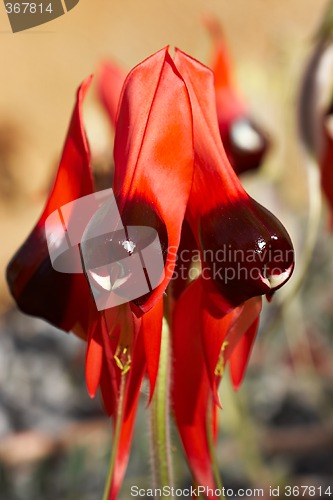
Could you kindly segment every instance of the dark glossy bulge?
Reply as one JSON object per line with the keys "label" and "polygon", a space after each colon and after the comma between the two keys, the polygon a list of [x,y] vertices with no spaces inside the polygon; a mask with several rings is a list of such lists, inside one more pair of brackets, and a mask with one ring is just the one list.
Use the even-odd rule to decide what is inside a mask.
{"label": "dark glossy bulge", "polygon": [[226,207],[222,206],[210,212],[200,219],[200,236],[204,261],[204,276],[210,277],[220,292],[233,307],[252,297],[271,293],[281,287],[291,276],[294,266],[294,251],[289,235],[284,227],[273,214],[252,199],[248,199]]}

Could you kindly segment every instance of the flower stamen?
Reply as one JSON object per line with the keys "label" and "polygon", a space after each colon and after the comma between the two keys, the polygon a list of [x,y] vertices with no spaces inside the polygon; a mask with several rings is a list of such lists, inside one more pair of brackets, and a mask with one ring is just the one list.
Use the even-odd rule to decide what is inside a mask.
{"label": "flower stamen", "polygon": [[114,357],[115,362],[117,366],[121,371],[121,374],[124,375],[128,373],[131,367],[131,363],[132,361],[130,353],[128,351],[128,346],[122,347],[123,346],[118,346],[115,354]]}
{"label": "flower stamen", "polygon": [[219,357],[214,373],[217,376],[223,376],[225,367],[225,363],[224,354],[226,348],[229,344],[229,341],[224,341],[222,345],[221,350]]}

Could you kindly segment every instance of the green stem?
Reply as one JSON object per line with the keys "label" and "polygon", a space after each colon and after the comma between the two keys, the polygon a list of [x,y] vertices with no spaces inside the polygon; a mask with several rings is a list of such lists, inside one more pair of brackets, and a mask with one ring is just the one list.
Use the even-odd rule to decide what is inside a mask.
{"label": "green stem", "polygon": [[173,482],[173,477],[171,459],[169,412],[170,352],[170,336],[168,324],[164,320],[162,330],[161,349],[158,374],[154,395],[151,404],[151,418],[150,422],[151,426],[151,439],[152,465],[154,486],[163,489],[163,486],[172,486]]}
{"label": "green stem", "polygon": [[118,448],[121,430],[123,416],[124,406],[124,398],[126,386],[126,382],[127,374],[122,374],[119,391],[119,398],[114,432],[113,439],[112,448],[109,467],[108,474],[104,489],[103,500],[109,500],[109,493],[111,485],[114,469]]}

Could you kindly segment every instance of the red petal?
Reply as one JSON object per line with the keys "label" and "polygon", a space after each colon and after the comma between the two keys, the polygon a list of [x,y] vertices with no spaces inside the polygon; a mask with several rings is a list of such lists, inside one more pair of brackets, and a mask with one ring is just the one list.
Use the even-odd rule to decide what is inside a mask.
{"label": "red petal", "polygon": [[197,279],[188,288],[177,301],[174,313],[172,334],[173,346],[173,362],[172,401],[176,422],[192,474],[199,485],[215,488],[214,478],[213,478],[207,431],[207,414],[212,401],[212,394],[207,374],[201,336],[201,327],[200,316],[202,301],[202,288],[200,283]]}
{"label": "red petal", "polygon": [[[212,308],[205,306],[204,302],[208,303],[209,295],[205,300],[202,304],[201,319],[201,330],[203,350],[207,368],[207,372],[212,391],[213,391],[215,404],[221,406],[220,403],[218,393],[218,383],[220,379],[220,376],[216,376],[216,370],[221,353],[221,351],[223,344],[226,340],[231,327],[241,313],[242,309],[242,305],[225,315],[223,311],[218,315],[212,315]],[[224,369],[224,365],[220,368]]]}
{"label": "red petal", "polygon": [[188,206],[190,220],[194,233],[197,234],[197,230],[193,225],[198,222],[199,215],[220,205],[224,202],[229,203],[241,198],[247,199],[247,195],[243,189],[226,156],[221,140],[217,121],[213,75],[211,71],[200,63],[177,49],[175,60],[176,65],[183,77],[189,92],[193,112],[195,159],[194,179]]}
{"label": "red petal", "polygon": [[127,377],[126,384],[126,388],[124,404],[124,411],[121,429],[120,439],[118,444],[114,470],[109,495],[110,500],[116,499],[125,474],[129,457],[133,434],[136,413],[139,400],[140,390],[146,366],[144,349],[143,336],[139,330],[134,341],[132,362],[130,370],[127,375],[121,375]]}
{"label": "red petal", "polygon": [[86,373],[86,382],[88,393],[93,399],[97,391],[99,385],[102,372],[103,360],[103,351],[102,338],[101,327],[100,323],[96,320],[93,325],[91,331],[88,341],[86,356],[85,375]]}
{"label": "red petal", "polygon": [[102,339],[103,351],[103,363],[100,381],[100,386],[105,408],[109,416],[116,414],[116,412],[118,401],[118,394],[121,374],[120,370],[116,365],[114,358],[123,326],[123,312],[123,306],[121,309],[115,307],[102,312],[100,316],[100,321],[99,325]]}
{"label": "red petal", "polygon": [[[115,361],[115,355],[119,355],[118,348],[128,347],[128,353],[132,356],[134,349],[133,343],[136,332],[135,318],[130,309],[129,304],[123,304],[123,305],[103,311],[100,323],[104,354],[105,356],[105,371],[103,365],[103,370],[104,380],[101,378],[101,389],[104,402],[109,399],[108,393],[112,392],[114,401],[113,409],[115,413],[118,404],[118,396],[122,374],[121,370],[117,365]],[[104,372],[107,372],[107,376]]]}
{"label": "red petal", "polygon": [[115,141],[115,192],[124,224],[147,225],[153,226],[158,231],[160,240],[165,256],[165,277],[159,286],[151,293],[135,302],[144,313],[158,301],[170,280],[175,266],[176,254],[180,239],[181,229],[192,181],[193,165],[192,120],[190,103],[186,87],[166,49],[163,49],[134,68],[127,78],[123,90],[117,125]]}
{"label": "red petal", "polygon": [[261,311],[262,305],[262,297],[260,296],[258,297],[254,297],[246,301],[242,306],[238,308],[241,311],[236,320],[232,325],[228,333],[227,339],[228,343],[225,352],[225,359],[228,360],[236,346],[242,338],[245,332],[247,332],[258,319]]}
{"label": "red petal", "polygon": [[137,409],[139,392],[137,393],[137,397],[132,403],[130,409],[122,423],[121,434],[117,450],[117,454],[112,482],[109,493],[109,500],[116,500],[123,481],[124,476],[126,472],[132,440],[136,413]]}
{"label": "red petal", "polygon": [[158,372],[160,354],[163,310],[163,299],[161,299],[152,309],[142,316],[142,323],[140,335],[143,335],[144,345],[148,376],[150,383],[150,391],[149,404],[153,396]]}
{"label": "red petal", "polygon": [[214,16],[205,16],[204,22],[213,40],[214,48],[213,60],[210,66],[214,72],[215,80],[215,86],[218,88],[233,87],[232,68],[226,44],[220,23],[218,21]]}
{"label": "red petal", "polygon": [[109,365],[104,352],[103,352],[103,362],[101,375],[100,380],[100,386],[104,407],[106,414],[110,416],[114,415],[116,410],[116,395],[113,389],[113,385],[111,381],[112,377],[109,370]]}
{"label": "red petal", "polygon": [[[219,311],[215,304],[212,308],[210,293],[207,289],[207,281],[198,279],[197,286],[200,286],[200,281],[203,288],[203,295],[204,299],[201,308],[202,312],[201,329],[202,341],[208,375],[214,396],[215,403],[219,405],[218,386],[221,377],[216,375],[216,369],[221,355],[223,356],[221,369],[223,370],[230,354],[247,333],[247,331],[254,321],[258,319],[261,310],[262,298],[258,297],[253,298],[226,314],[224,308]],[[225,347],[222,346],[225,342]],[[220,352],[223,348],[223,353]]]}
{"label": "red petal", "polygon": [[108,61],[102,64],[97,78],[97,89],[99,97],[107,112],[113,127],[115,127],[117,113],[121,92],[126,76],[126,72],[113,62]]}
{"label": "red petal", "polygon": [[[202,252],[203,272],[207,278],[211,277],[225,300],[225,309],[237,307],[251,297],[260,295],[282,286],[290,277],[293,271],[294,263],[292,244],[289,236],[282,224],[269,212],[249,197],[242,187],[226,156],[220,139],[214,102],[214,90],[212,73],[200,63],[178,50],[176,56],[176,63],[188,87],[192,107],[195,156],[195,166],[193,183],[188,204],[187,217]],[[227,251],[227,257],[222,261],[218,259],[218,253]],[[241,259],[236,257],[238,252],[243,252]],[[279,252],[280,264],[275,261]],[[233,274],[232,278],[226,274],[230,270]]]}
{"label": "red petal", "polygon": [[43,223],[50,213],[67,203],[83,196],[93,193],[94,189],[90,161],[90,153],[83,123],[82,108],[85,96],[89,88],[93,76],[89,76],[80,86],[77,93],[77,99],[68,133],[58,171],[54,185],[39,223]]}
{"label": "red petal", "polygon": [[220,24],[215,18],[211,17],[206,20],[206,24],[211,34],[213,41],[213,60],[210,66],[213,71],[215,79],[216,104],[218,121],[221,138],[229,160],[238,175],[248,170],[255,169],[259,167],[267,150],[269,143],[268,138],[252,119],[245,104],[237,91],[232,72],[232,67],[227,47]]}
{"label": "red petal", "polygon": [[240,386],[243,380],[250,356],[259,325],[259,315],[256,319],[248,329],[242,336],[238,343],[236,345],[230,357],[229,361],[231,378],[234,390],[237,390]]}
{"label": "red petal", "polygon": [[[221,377],[214,374],[223,343],[227,342],[224,352],[223,366],[232,355],[232,373],[234,384],[239,383],[244,373],[257,327],[261,306],[261,297],[254,298],[227,314],[222,310],[219,315],[216,305],[210,309],[205,280],[201,277],[192,283],[179,299],[176,304],[172,331],[174,364],[172,392],[172,397],[176,421],[184,448],[193,474],[197,483],[214,488],[214,480],[211,470],[211,460],[207,435],[207,416],[214,397],[218,402],[217,385]],[[214,404],[211,419],[212,431],[215,441],[217,436],[216,416],[217,408]]]}
{"label": "red petal", "polygon": [[[137,320],[131,312],[130,308],[127,304],[116,308],[106,310],[101,314],[99,326],[103,345],[103,364],[100,379],[100,385],[104,403],[107,413],[113,416],[113,430],[115,430],[117,416],[122,403],[122,418],[119,442],[118,442],[112,478],[109,494],[109,499],[115,499],[121,486],[128,462],[135,418],[142,381],[146,366],[143,337],[141,329],[141,320]],[[117,365],[114,358],[118,346],[124,347],[123,343],[128,341],[132,341],[128,349],[132,356],[131,368],[125,375]],[[120,400],[121,381],[125,382],[123,401]],[[92,373],[93,382],[97,378]]]}
{"label": "red petal", "polygon": [[172,298],[177,300],[186,287],[188,283],[190,276],[189,276],[192,263],[192,259],[196,258],[198,262],[200,254],[195,238],[186,219],[183,222],[181,234],[181,238],[177,254],[177,260],[172,280],[169,287],[169,292],[171,288]]}
{"label": "red petal", "polygon": [[7,278],[11,292],[21,310],[25,313],[38,316],[65,330],[70,330],[79,322],[84,331],[89,321],[90,310],[93,305],[87,283],[84,275],[73,275],[56,272],[52,267],[46,241],[44,223],[49,215],[63,205],[78,198],[93,193],[93,185],[90,166],[90,157],[88,145],[82,122],[82,104],[92,78],[87,78],[80,87],[77,94],[77,99],[54,186],[48,199],[44,210],[38,222],[28,238],[12,259],[7,268]]}
{"label": "red petal", "polygon": [[[229,116],[230,120],[240,116],[243,116],[245,111],[245,106],[236,93],[235,88],[235,84],[232,71],[232,66],[227,45],[223,34],[221,26],[215,18],[211,17],[206,19],[205,23],[211,35],[214,44],[213,48],[214,52],[212,61],[210,65],[211,69],[213,70],[218,112],[225,116]],[[223,111],[223,107],[220,108],[219,104],[227,108]]]}

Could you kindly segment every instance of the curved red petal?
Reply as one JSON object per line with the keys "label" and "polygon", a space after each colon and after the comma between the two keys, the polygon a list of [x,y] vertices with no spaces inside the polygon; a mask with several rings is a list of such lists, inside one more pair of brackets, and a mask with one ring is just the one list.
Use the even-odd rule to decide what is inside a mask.
{"label": "curved red petal", "polygon": [[[133,346],[133,353],[131,367],[129,373],[128,391],[126,395],[125,416],[131,412],[132,405],[136,400],[139,395],[144,374],[145,374],[147,365],[146,360],[144,340],[142,333],[142,329],[140,327],[136,332],[134,341]],[[135,323],[135,317],[133,314],[133,320]]]}
{"label": "curved red petal", "polygon": [[100,387],[105,409],[108,415],[111,416],[116,414],[118,402],[118,394],[120,383],[120,378],[121,374],[120,369],[116,366],[114,356],[115,355],[121,332],[122,327],[121,320],[118,313],[118,308],[113,308],[104,311],[100,314],[99,325],[102,340],[103,352],[103,359],[102,370],[100,378]]}
{"label": "curved red petal", "polygon": [[104,352],[103,353],[103,361],[101,374],[100,379],[100,387],[104,409],[107,415],[110,416],[114,415],[116,411],[116,394],[113,389],[111,381],[112,379],[112,375],[110,375],[110,371],[109,364]]}
{"label": "curved red petal", "polygon": [[231,379],[233,386],[234,390],[237,390],[240,386],[243,380],[257,332],[259,324],[259,315],[243,335],[239,341],[236,345],[231,354],[229,362]]}
{"label": "curved red petal", "polygon": [[116,500],[124,478],[129,458],[130,449],[133,437],[134,425],[138,402],[139,392],[136,399],[132,402],[130,410],[122,421],[122,425],[115,464],[113,476],[109,493],[109,500]]}
{"label": "curved red petal", "polygon": [[269,145],[269,140],[267,136],[261,129],[252,119],[245,103],[238,93],[233,76],[232,67],[227,45],[220,25],[216,18],[208,17],[205,23],[211,35],[213,42],[213,58],[210,66],[213,70],[216,96],[216,104],[218,121],[221,138],[229,160],[238,175],[246,171],[258,168],[262,161]]}
{"label": "curved red petal", "polygon": [[197,483],[211,488],[215,488],[207,432],[207,420],[208,412],[212,403],[212,393],[207,373],[202,343],[200,318],[202,301],[202,287],[200,281],[196,279],[185,291],[177,301],[174,312],[172,332],[173,362],[172,393],[172,402],[176,423],[190,468]]}
{"label": "curved red petal", "polygon": [[248,329],[259,316],[261,310],[262,298],[258,297],[253,298],[241,305],[226,313],[224,308],[219,310],[216,303],[212,304],[210,291],[207,285],[207,281],[202,279],[200,284],[203,288],[203,296],[201,328],[202,341],[208,376],[214,396],[215,403],[219,406],[218,384],[223,373],[225,366],[230,354],[238,343],[243,341],[243,336],[247,334]]}
{"label": "curved red petal", "polygon": [[131,367],[128,373],[121,376],[127,378],[125,391],[123,415],[119,442],[117,447],[117,451],[109,495],[110,500],[116,499],[122,483],[126,470],[128,462],[133,435],[136,412],[139,400],[140,390],[146,366],[144,341],[141,328],[137,329],[135,323],[135,319],[133,316],[133,327],[136,331],[133,347],[133,353]]}
{"label": "curved red petal", "polygon": [[216,94],[218,116],[220,113],[223,120],[224,120],[223,116],[227,116],[231,120],[244,115],[246,108],[244,104],[236,93],[236,88],[228,49],[220,23],[213,17],[205,18],[205,23],[210,33],[213,43],[213,55],[210,67],[214,74],[214,83]]}
{"label": "curved red petal", "polygon": [[78,91],[77,98],[58,171],[53,188],[49,196],[42,214],[38,222],[28,238],[9,263],[7,270],[7,280],[12,294],[21,310],[25,313],[41,317],[61,328],[68,331],[78,324],[85,330],[89,322],[90,312],[93,305],[86,280],[83,275],[73,275],[56,272],[52,267],[46,241],[44,224],[48,216],[63,205],[93,192],[93,184],[90,166],[90,158],[89,149],[82,121],[82,104],[91,81],[91,77],[83,82]]}
{"label": "curved red petal", "polygon": [[202,305],[201,318],[201,330],[203,351],[207,368],[207,373],[211,388],[213,392],[215,404],[221,406],[218,393],[218,384],[223,373],[225,364],[223,351],[225,342],[227,342],[228,333],[242,311],[242,306],[234,309],[226,315],[223,311],[219,314],[212,313],[212,308],[205,306],[205,302],[210,298],[205,296],[205,300]]}
{"label": "curved red petal", "polygon": [[123,222],[127,225],[131,224],[152,226],[157,230],[165,259],[165,275],[156,289],[134,302],[142,312],[148,311],[160,298],[172,276],[176,260],[176,254],[180,239],[181,229],[192,181],[193,167],[192,123],[191,108],[187,91],[184,83],[166,49],[163,49],[134,68],[127,78],[123,89],[117,124],[115,143],[115,192]]}
{"label": "curved red petal", "polygon": [[148,404],[150,403],[153,396],[157,378],[159,365],[161,342],[163,311],[163,299],[161,299],[152,309],[142,316],[141,332],[139,334],[143,336],[147,371],[150,384],[150,394]]}
{"label": "curved red petal", "polygon": [[47,202],[46,206],[39,222],[44,222],[50,213],[67,203],[94,192],[94,188],[90,162],[90,154],[89,147],[83,124],[83,117],[82,110],[83,102],[92,80],[92,75],[80,85],[77,94],[77,98],[65,144],[62,156],[53,188]]}
{"label": "curved red petal", "polygon": [[123,370],[121,366],[128,363],[129,371],[132,372],[133,358],[136,347],[135,343],[138,336],[139,327],[136,322],[140,324],[141,320],[137,320],[131,310],[129,304],[123,304],[120,306],[108,309],[103,312],[100,317],[100,323],[104,353],[106,362],[106,369],[109,375],[109,385],[105,383],[103,387],[101,385],[102,393],[105,390],[113,392],[115,399],[115,408],[118,404],[118,396]]}
{"label": "curved red petal", "polygon": [[[228,361],[232,364],[234,385],[243,377],[257,327],[262,301],[261,296],[251,299],[226,315],[223,308],[220,312],[215,304],[211,307],[210,299],[207,293],[205,280],[201,277],[190,284],[175,305],[172,334],[173,344],[173,366],[172,401],[177,425],[189,464],[195,479],[198,483],[214,488],[214,480],[211,470],[211,460],[206,426],[211,424],[213,437],[217,439],[217,428],[216,424],[218,396],[217,388],[225,366]],[[212,407],[211,422],[206,421]]]}
{"label": "curved red petal", "polygon": [[101,66],[97,78],[97,89],[98,95],[108,114],[111,123],[115,128],[118,107],[122,88],[126,78],[126,72],[112,61],[106,61]]}
{"label": "curved red petal", "polygon": [[92,325],[88,340],[86,355],[85,373],[86,379],[86,383],[89,396],[93,398],[97,391],[99,385],[102,372],[103,362],[103,342],[100,322],[96,319],[93,325]]}
{"label": "curved red petal", "polygon": [[[103,355],[101,373],[98,366],[100,386],[106,412],[113,417],[113,433],[116,428],[116,420],[121,412],[122,417],[119,441],[117,446],[112,479],[109,494],[109,499],[115,499],[121,486],[128,462],[135,418],[142,381],[146,367],[144,343],[141,327],[142,319],[138,320],[131,311],[129,303],[121,306],[103,311],[100,315],[96,329],[100,337],[96,337],[96,330],[93,334],[94,339],[101,342]],[[127,372],[119,367],[123,361],[121,351],[125,346],[129,357],[129,368]],[[89,375],[95,385],[98,376],[94,372]],[[119,361],[116,362],[116,355]],[[129,346],[125,345],[129,341]],[[123,390],[123,395],[119,393]]]}
{"label": "curved red petal", "polygon": [[[294,266],[294,258],[292,245],[289,235],[283,226],[272,214],[249,197],[242,187],[225,154],[219,135],[216,112],[214,105],[214,90],[212,73],[200,63],[178,50],[176,54],[176,63],[188,87],[193,114],[195,164],[193,183],[188,204],[187,217],[202,252],[203,272],[207,278],[211,278],[225,300],[225,310],[232,309],[240,305],[251,297],[265,294],[282,286],[291,276]],[[220,259],[221,252],[227,255]]]}
{"label": "curved red petal", "polygon": [[[175,63],[183,77],[189,92],[192,107],[195,161],[194,178],[188,206],[188,215],[192,226],[198,223],[199,216],[223,203],[230,203],[240,199],[247,199],[247,196],[229,162],[222,144],[217,120],[213,74],[207,67],[177,49]],[[192,227],[195,234],[198,232]]]}
{"label": "curved red petal", "polygon": [[136,399],[132,403],[130,410],[122,422],[121,431],[117,451],[111,485],[109,492],[109,500],[116,500],[125,475],[128,462],[133,435],[136,414],[137,410],[139,392]]}
{"label": "curved red petal", "polygon": [[216,18],[212,16],[206,16],[204,19],[204,23],[210,33],[213,43],[213,57],[210,66],[214,73],[215,79],[215,87],[217,88],[234,87],[232,71],[232,67],[224,35],[220,24]]}
{"label": "curved red petal", "polygon": [[185,219],[182,226],[180,243],[178,248],[176,265],[174,270],[174,274],[170,283],[169,290],[171,292],[173,300],[177,300],[186,287],[190,278],[190,271],[193,260],[199,261],[200,252],[194,236],[187,220]]}
{"label": "curved red petal", "polygon": [[225,350],[225,359],[227,363],[234,350],[243,337],[252,327],[259,318],[262,307],[262,296],[257,296],[259,297],[254,297],[246,301],[239,309],[240,313],[236,319],[231,326],[226,339],[228,343]]}

